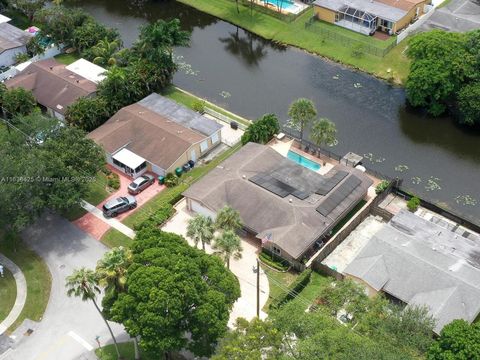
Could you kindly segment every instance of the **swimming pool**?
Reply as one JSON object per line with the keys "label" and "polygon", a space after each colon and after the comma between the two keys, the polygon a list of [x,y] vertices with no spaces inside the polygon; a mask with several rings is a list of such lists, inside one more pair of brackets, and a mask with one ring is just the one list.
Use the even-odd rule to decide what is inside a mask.
{"label": "swimming pool", "polygon": [[295,162],[300,165],[305,167],[313,171],[318,171],[321,167],[321,165],[315,162],[308,159],[297,153],[292,151],[288,151],[287,156],[287,158]]}
{"label": "swimming pool", "polygon": [[264,2],[270,4],[274,6],[278,9],[289,10],[295,10],[298,8],[297,7],[293,1],[289,0],[264,0]]}

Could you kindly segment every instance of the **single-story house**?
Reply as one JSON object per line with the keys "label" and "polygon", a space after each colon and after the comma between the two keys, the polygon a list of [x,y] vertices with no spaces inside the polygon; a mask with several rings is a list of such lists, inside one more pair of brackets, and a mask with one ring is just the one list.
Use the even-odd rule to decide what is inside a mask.
{"label": "single-story house", "polygon": [[302,268],[301,261],[306,257],[311,256],[310,252],[322,246],[322,240],[340,220],[366,196],[368,188],[373,184],[372,180],[362,172],[357,169],[338,164],[325,175],[308,169],[285,157],[270,147],[254,143],[248,143],[184,192],[189,210],[215,218],[217,212],[226,205],[238,210],[242,219],[245,230],[259,238],[264,248],[288,261],[297,268]]}
{"label": "single-story house", "polygon": [[154,93],[134,104],[124,107],[105,123],[90,133],[89,137],[105,149],[107,156],[107,162],[118,169],[135,178],[147,171],[160,175],[175,171],[176,168],[181,167],[191,160],[196,162],[214,148],[221,143],[221,130],[222,126],[215,121],[207,118],[175,102],[160,95]]}
{"label": "single-story house", "polygon": [[6,19],[11,20],[7,18],[3,18],[0,24],[0,66],[9,66],[13,65],[16,61],[16,56],[27,52],[26,46],[34,35],[26,31],[24,31],[8,23]]}
{"label": "single-story house", "polygon": [[356,256],[348,265],[343,272],[345,276],[365,285],[368,294],[373,295],[381,291],[409,306],[426,306],[437,322],[434,330],[438,334],[444,326],[455,319],[463,319],[471,323],[476,319],[480,312],[480,242],[480,237],[475,241],[452,229],[445,228],[409,212],[403,209],[376,232]]}
{"label": "single-story house", "polygon": [[378,30],[390,34],[394,34],[403,29],[422,15],[428,10],[426,6],[431,3],[431,0],[316,0],[313,2],[315,15],[319,19],[369,36]]}
{"label": "single-story house", "polygon": [[82,97],[92,97],[96,95],[97,85],[96,83],[78,74],[70,68],[57,62],[54,58],[31,63],[24,69],[15,76],[4,83],[9,88],[15,88],[22,87],[31,91],[39,104],[47,113],[63,121],[67,107]]}

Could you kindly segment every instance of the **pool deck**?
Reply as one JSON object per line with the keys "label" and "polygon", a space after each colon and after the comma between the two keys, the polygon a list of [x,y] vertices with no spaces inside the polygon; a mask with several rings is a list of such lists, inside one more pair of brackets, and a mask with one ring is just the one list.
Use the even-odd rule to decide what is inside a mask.
{"label": "pool deck", "polygon": [[[309,6],[305,4],[300,1],[296,0],[293,0],[294,5],[294,9],[291,8],[293,7],[286,7],[287,5],[287,1],[285,0],[283,1],[283,5],[286,8],[282,8],[281,11],[274,4],[268,3],[262,0],[256,0],[253,2],[258,5],[266,7],[274,11],[276,11],[285,14],[298,14],[308,7]],[[276,0],[269,0],[271,1],[275,1]],[[276,1],[281,1],[282,0],[278,0]]]}

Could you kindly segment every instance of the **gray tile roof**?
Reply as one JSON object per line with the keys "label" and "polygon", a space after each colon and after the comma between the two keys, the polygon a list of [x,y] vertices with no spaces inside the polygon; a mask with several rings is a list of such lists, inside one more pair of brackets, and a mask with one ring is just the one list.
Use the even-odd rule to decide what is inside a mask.
{"label": "gray tile roof", "polygon": [[0,54],[7,50],[12,49],[26,45],[34,35],[7,23],[0,23]]}
{"label": "gray tile roof", "polygon": [[364,11],[381,18],[390,21],[395,22],[403,18],[407,13],[407,11],[375,1],[365,0],[316,0],[313,4],[330,10],[337,11],[346,6],[357,9],[357,10]]}
{"label": "gray tile roof", "polygon": [[347,267],[344,272],[361,279],[377,290],[382,290],[411,305],[426,305],[437,320],[435,329],[437,333],[448,323],[455,319],[464,319],[471,322],[480,314],[480,266],[477,256],[480,252],[480,244],[475,244],[470,240],[406,211],[402,211],[378,231],[352,262]]}
{"label": "gray tile roof", "polygon": [[183,126],[194,130],[206,136],[210,136],[223,127],[215,121],[207,118],[192,110],[156,93],[152,93],[152,94],[138,102],[138,104],[162,116]]}
{"label": "gray tile roof", "polygon": [[[322,215],[315,209],[334,194],[338,186],[325,196],[318,195],[313,192],[328,178],[299,165],[284,157],[268,146],[249,143],[184,192],[185,197],[198,201],[211,210],[217,211],[227,204],[240,212],[243,221],[247,228],[256,233],[258,238],[262,238],[267,234],[272,234],[272,242],[297,259],[322,235],[327,232],[356,204],[364,197],[372,180],[358,170],[340,165],[335,166],[332,173],[341,170],[346,171],[350,174],[344,180],[354,176],[362,180],[360,184],[344,199],[343,203],[326,216]],[[282,198],[248,180],[258,174],[267,174],[310,195],[305,199],[301,200],[291,195]]]}

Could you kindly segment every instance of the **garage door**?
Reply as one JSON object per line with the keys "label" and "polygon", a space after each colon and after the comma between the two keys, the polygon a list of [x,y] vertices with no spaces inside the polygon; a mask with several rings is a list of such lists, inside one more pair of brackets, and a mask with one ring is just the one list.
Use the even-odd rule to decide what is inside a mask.
{"label": "garage door", "polygon": [[199,203],[193,200],[191,202],[192,210],[195,212],[211,218],[212,218],[213,221],[216,217],[216,213],[210,210],[203,206]]}

